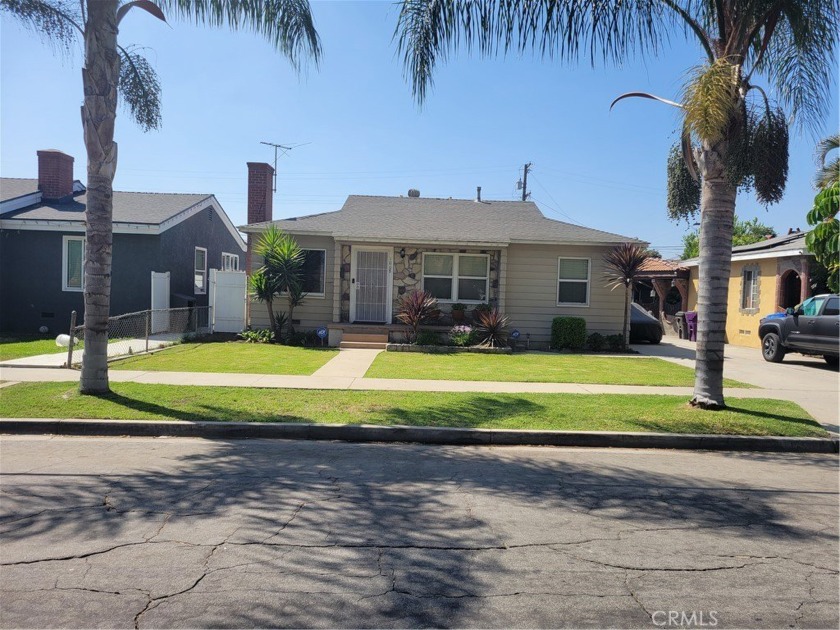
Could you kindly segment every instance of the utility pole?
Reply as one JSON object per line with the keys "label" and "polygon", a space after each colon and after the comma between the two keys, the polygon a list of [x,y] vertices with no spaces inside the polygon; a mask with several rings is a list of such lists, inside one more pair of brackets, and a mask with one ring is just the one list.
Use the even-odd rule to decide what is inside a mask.
{"label": "utility pole", "polygon": [[522,192],[522,196],[521,200],[526,202],[530,194],[527,189],[527,183],[528,173],[530,169],[533,165],[529,162],[524,165],[523,172],[523,179],[518,182],[518,188],[521,188]]}

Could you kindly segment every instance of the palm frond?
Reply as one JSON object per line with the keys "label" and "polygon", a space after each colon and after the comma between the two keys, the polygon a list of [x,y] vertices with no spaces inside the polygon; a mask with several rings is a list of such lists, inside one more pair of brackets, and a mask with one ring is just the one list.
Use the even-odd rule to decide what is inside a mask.
{"label": "palm frond", "polygon": [[83,33],[81,25],[83,21],[79,11],[79,4],[63,0],[0,0],[0,10],[10,14],[22,22],[25,27],[37,34],[47,43],[64,52],[69,52],[78,35]]}
{"label": "palm frond", "polygon": [[139,53],[137,48],[131,47],[127,48],[119,47],[120,61],[119,94],[135,122],[145,131],[159,128],[161,123],[161,86],[157,75],[148,60]]}
{"label": "palm frond", "polygon": [[697,68],[685,88],[683,103],[685,114],[685,124],[699,139],[713,144],[722,138],[731,120],[737,100],[738,77],[737,68],[724,59],[718,59],[715,63]]}
{"label": "palm frond", "polygon": [[836,85],[836,63],[838,44],[840,37],[840,8],[836,0],[801,0],[797,2],[784,2],[780,18],[773,35],[767,44],[765,54],[757,61],[756,71],[767,78],[776,99],[794,119],[799,126],[818,133],[829,111],[832,100],[832,86]]}
{"label": "palm frond", "polygon": [[680,20],[661,0],[583,2],[548,0],[515,1],[511,0],[403,0],[394,37],[403,60],[404,73],[418,102],[422,103],[428,90],[433,84],[433,72],[437,64],[463,47],[487,56],[503,53],[532,51],[544,58],[572,61],[585,57],[593,64],[598,60],[621,63],[633,54],[657,51],[666,32],[665,26],[671,26]]}
{"label": "palm frond", "polygon": [[840,181],[840,158],[836,157],[829,159],[829,154],[833,151],[840,150],[840,134],[835,134],[822,140],[817,146],[816,159],[820,168],[815,178],[815,185],[819,190],[824,190],[832,186]]}
{"label": "palm frond", "polygon": [[315,28],[310,5],[307,0],[159,0],[157,3],[169,19],[179,18],[199,24],[214,27],[226,26],[232,30],[247,30],[261,35],[289,60],[293,67],[298,71],[309,58],[317,65],[322,55],[320,38]]}

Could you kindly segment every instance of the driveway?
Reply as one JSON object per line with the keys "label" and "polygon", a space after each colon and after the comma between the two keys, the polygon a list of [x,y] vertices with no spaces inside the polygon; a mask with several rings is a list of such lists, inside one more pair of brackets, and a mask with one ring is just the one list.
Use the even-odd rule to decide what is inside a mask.
{"label": "driveway", "polygon": [[[801,405],[816,419],[832,431],[838,432],[838,397],[840,393],[840,377],[836,368],[829,367],[823,359],[794,354],[787,355],[782,363],[768,363],[761,357],[761,350],[726,344],[724,354],[724,376],[771,390],[774,397],[791,400]],[[661,344],[633,344],[633,349],[644,355],[658,357],[695,368],[695,343],[666,336]]]}
{"label": "driveway", "polygon": [[170,439],[13,437],[0,441],[2,554],[0,576],[0,624],[4,627],[660,627],[682,625],[724,628],[838,627],[838,465],[834,456],[540,448],[435,447],[400,445]]}

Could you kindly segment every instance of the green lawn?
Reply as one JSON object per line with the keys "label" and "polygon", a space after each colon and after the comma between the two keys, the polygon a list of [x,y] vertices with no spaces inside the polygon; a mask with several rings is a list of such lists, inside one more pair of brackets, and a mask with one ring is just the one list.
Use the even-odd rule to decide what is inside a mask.
{"label": "green lawn", "polygon": [[[66,354],[68,348],[62,348],[56,345],[55,336],[45,338],[42,336],[33,337],[19,336],[13,337],[0,337],[0,361],[4,361],[14,359],[44,354],[57,354],[63,352]],[[80,343],[78,347],[83,345]]]}
{"label": "green lawn", "polygon": [[310,375],[336,355],[338,351],[294,347],[270,344],[251,344],[243,342],[185,343],[151,354],[124,359],[111,364],[112,369],[155,371],[273,374],[288,375]]}
{"label": "green lawn", "polygon": [[826,432],[799,406],[788,401],[756,399],[729,399],[729,410],[712,412],[689,407],[684,396],[591,395],[577,394],[497,394],[364,391],[284,390],[221,387],[175,386],[112,382],[113,393],[104,398],[80,397],[74,384],[62,383],[24,383],[3,388],[0,398],[0,416],[9,417],[200,420],[400,425],[525,429],[642,431],[685,433],[808,436],[827,436]]}
{"label": "green lawn", "polygon": [[[574,383],[629,385],[674,386],[694,386],[694,370],[656,358],[553,354],[549,353],[532,353],[501,355],[459,353],[451,354],[428,354],[388,352],[379,354],[365,376],[369,378],[405,378],[429,380],[447,380]],[[725,379],[725,387],[753,387],[747,384]]]}

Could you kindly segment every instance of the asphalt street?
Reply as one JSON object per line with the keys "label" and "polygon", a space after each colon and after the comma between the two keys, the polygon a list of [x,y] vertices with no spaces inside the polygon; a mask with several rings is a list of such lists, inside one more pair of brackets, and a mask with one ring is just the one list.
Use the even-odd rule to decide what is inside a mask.
{"label": "asphalt street", "polygon": [[172,438],[4,437],[0,443],[0,532],[0,624],[4,627],[597,627],[838,628],[838,461],[837,456],[513,447],[457,447],[248,440],[233,442]]}

